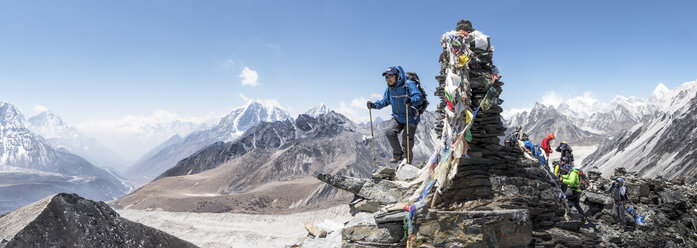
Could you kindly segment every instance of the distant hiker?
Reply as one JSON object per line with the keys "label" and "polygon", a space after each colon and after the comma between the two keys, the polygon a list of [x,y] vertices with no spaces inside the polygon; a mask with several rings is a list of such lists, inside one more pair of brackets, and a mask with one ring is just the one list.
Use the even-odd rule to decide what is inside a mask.
{"label": "distant hiker", "polygon": [[[414,137],[420,117],[415,107],[420,106],[423,102],[424,96],[415,83],[411,80],[407,80],[406,74],[400,65],[396,67],[389,67],[381,74],[384,76],[388,86],[384,94],[383,99],[379,100],[374,103],[370,101],[367,102],[367,108],[380,109],[388,105],[392,105],[392,117],[386,135],[393,150],[393,156],[389,163],[396,163],[402,160],[408,152],[410,156],[406,160],[410,165],[413,155],[411,151],[414,145]],[[401,145],[397,135],[402,132],[402,144]],[[408,131],[403,132],[407,123],[409,124]],[[409,147],[406,145],[407,138]]]}
{"label": "distant hiker", "polygon": [[513,134],[516,138],[516,139],[524,142],[528,140],[529,140],[528,135],[523,132],[521,126],[518,126],[513,133]]}
{"label": "distant hiker", "polygon": [[625,218],[625,202],[628,196],[627,191],[627,187],[623,185],[623,179],[619,176],[613,183],[605,192],[611,192],[611,195],[614,201],[612,208],[612,214],[614,218],[618,223],[622,232],[624,232],[625,226],[626,225]]}
{"label": "distant hiker", "polygon": [[559,146],[556,149],[556,151],[561,153],[561,157],[566,157],[569,159],[569,163],[572,164],[574,164],[573,150],[571,148],[568,144],[567,142],[561,142]]}
{"label": "distant hiker", "polygon": [[586,216],[582,209],[580,205],[580,198],[582,193],[582,189],[580,187],[580,179],[577,170],[572,166],[568,165],[563,167],[562,175],[559,178],[562,183],[567,185],[568,189],[565,193],[567,200],[573,203],[576,209],[582,216],[584,223],[587,223]]}
{"label": "distant hiker", "polygon": [[566,157],[562,157],[560,163],[561,164],[555,164],[554,173],[555,176],[561,176],[558,174],[562,171],[564,167],[569,166],[569,159]]}
{"label": "distant hiker", "polygon": [[[564,171],[569,171],[571,170],[571,166],[568,162],[568,158],[564,157],[563,156],[560,162],[555,162],[554,175],[558,177],[562,177],[561,176]],[[568,187],[567,184],[562,183],[561,186],[561,191],[566,192]]]}
{"label": "distant hiker", "polygon": [[554,134],[553,133],[549,133],[546,138],[543,139],[541,143],[541,146],[543,149],[547,158],[548,158],[551,153],[552,153],[552,149],[550,145],[550,141],[551,143],[555,138]]}

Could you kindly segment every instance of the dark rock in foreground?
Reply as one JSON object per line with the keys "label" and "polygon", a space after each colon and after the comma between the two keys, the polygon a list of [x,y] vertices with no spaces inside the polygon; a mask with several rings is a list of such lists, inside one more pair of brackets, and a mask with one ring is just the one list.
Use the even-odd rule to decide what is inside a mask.
{"label": "dark rock in foreground", "polygon": [[0,240],[5,239],[10,241],[0,245],[5,248],[16,247],[196,247],[195,245],[156,229],[137,223],[122,218],[105,203],[91,201],[74,194],[61,193],[48,197],[10,213],[0,217]]}

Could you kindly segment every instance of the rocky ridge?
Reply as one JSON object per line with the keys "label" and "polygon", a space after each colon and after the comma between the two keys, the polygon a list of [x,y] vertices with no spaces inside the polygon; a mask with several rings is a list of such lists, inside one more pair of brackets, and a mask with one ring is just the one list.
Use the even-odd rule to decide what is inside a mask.
{"label": "rocky ridge", "polygon": [[[519,147],[506,147],[499,145],[499,138],[505,130],[500,120],[499,98],[488,110],[475,112],[468,149],[452,167],[445,167],[452,182],[444,187],[428,183],[433,177],[437,177],[442,165],[441,160],[420,169],[406,164],[393,168],[379,168],[369,179],[329,174],[319,174],[317,178],[333,186],[355,194],[354,200],[349,204],[354,219],[346,223],[342,233],[342,247],[454,247],[634,247],[638,246],[695,247],[695,187],[637,178],[627,179],[630,192],[638,192],[632,198],[639,213],[644,215],[646,224],[624,233],[614,230],[608,217],[613,201],[601,190],[610,181],[599,177],[599,173],[591,171],[593,187],[582,196],[582,207],[595,219],[587,224],[581,221],[581,216],[561,196],[560,184],[547,166],[541,167],[538,161],[529,157]],[[489,81],[499,94],[504,83],[496,79],[490,64],[486,63],[489,49],[474,49],[467,68],[468,84],[466,99],[462,101],[468,104],[467,110],[474,109],[483,101],[492,101],[487,95]],[[437,112],[441,114],[435,128],[447,145],[448,115],[449,104],[456,105],[449,98],[458,99],[450,94],[448,101],[439,104]],[[435,94],[445,99],[448,72],[447,49],[443,50],[441,75],[436,77],[440,85]],[[474,30],[461,20],[465,29],[459,29],[470,33]]]}
{"label": "rocky ridge", "polygon": [[50,196],[6,215],[0,217],[0,240],[4,240],[0,246],[5,248],[20,247],[196,247],[196,246],[159,230],[137,223],[122,218],[103,202],[96,202],[84,199],[75,194],[62,193]]}

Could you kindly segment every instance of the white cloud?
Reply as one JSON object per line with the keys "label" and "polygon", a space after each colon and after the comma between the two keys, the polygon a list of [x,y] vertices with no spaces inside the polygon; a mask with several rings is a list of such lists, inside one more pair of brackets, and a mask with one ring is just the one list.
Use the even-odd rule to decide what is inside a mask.
{"label": "white cloud", "polygon": [[385,95],[384,94],[380,94],[374,93],[370,95],[370,98],[373,99],[383,99],[381,98]]}
{"label": "white cloud", "polygon": [[250,86],[254,87],[259,85],[257,72],[248,68],[249,67],[244,67],[239,77],[242,78],[242,83],[241,81],[242,86]]}
{"label": "white cloud", "polygon": [[48,109],[44,106],[37,104],[35,104],[33,110],[34,110],[36,114],[41,113],[45,111],[48,111]]}
{"label": "white cloud", "polygon": [[546,106],[552,106],[556,107],[563,102],[564,99],[554,91],[547,91],[543,96],[543,97],[540,103],[541,103]]}
{"label": "white cloud", "polygon": [[[369,100],[364,97],[359,97],[352,100],[348,105],[345,101],[340,102],[339,106],[334,112],[340,113],[353,121],[357,123],[362,123],[370,121],[370,115],[365,103]],[[390,105],[380,110],[372,109],[372,116],[374,121],[377,117],[381,117],[384,120],[388,119],[391,114],[391,110]],[[373,102],[377,99],[371,99]]]}
{"label": "white cloud", "polygon": [[209,128],[215,125],[226,113],[210,113],[192,116],[183,116],[179,114],[159,109],[148,115],[125,115],[118,119],[102,120],[90,120],[80,123],[75,126],[79,131],[87,135],[95,138],[118,153],[130,160],[135,160],[151,149],[160,144],[174,135],[184,136],[194,131]]}
{"label": "white cloud", "polygon": [[232,59],[227,59],[226,62],[225,60],[221,66],[221,68],[226,69],[232,69],[235,64],[235,61]]}
{"label": "white cloud", "polygon": [[528,114],[531,110],[531,108],[507,108],[506,110],[505,108],[501,114],[501,116],[506,120],[510,120],[516,115],[523,112],[528,112]]}
{"label": "white cloud", "polygon": [[587,91],[589,92],[584,92],[584,94],[580,96],[577,96],[568,100],[568,102],[576,104],[581,104],[590,106],[595,104],[599,102],[599,100],[595,98],[595,94],[593,92]]}

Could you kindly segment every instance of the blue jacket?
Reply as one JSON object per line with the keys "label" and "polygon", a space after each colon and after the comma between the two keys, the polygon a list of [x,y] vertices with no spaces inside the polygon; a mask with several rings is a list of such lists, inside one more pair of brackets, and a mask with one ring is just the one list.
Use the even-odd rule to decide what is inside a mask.
{"label": "blue jacket", "polygon": [[406,124],[406,108],[405,99],[407,96],[407,91],[411,101],[409,112],[409,125],[416,124],[421,120],[415,108],[419,106],[423,103],[423,95],[414,82],[410,80],[406,82],[406,74],[401,66],[397,66],[399,73],[398,81],[392,86],[388,86],[382,99],[375,102],[376,109],[380,109],[390,105],[392,106],[392,115],[400,124]]}

